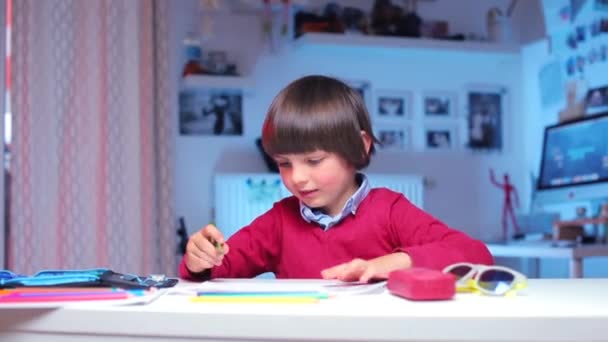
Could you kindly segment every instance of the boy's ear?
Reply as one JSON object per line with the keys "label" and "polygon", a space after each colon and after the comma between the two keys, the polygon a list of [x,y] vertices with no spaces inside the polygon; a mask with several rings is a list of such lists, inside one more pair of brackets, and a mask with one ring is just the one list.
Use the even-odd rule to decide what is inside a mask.
{"label": "boy's ear", "polygon": [[372,142],[372,138],[364,131],[362,129],[361,134],[366,154],[369,155],[370,153],[371,146]]}

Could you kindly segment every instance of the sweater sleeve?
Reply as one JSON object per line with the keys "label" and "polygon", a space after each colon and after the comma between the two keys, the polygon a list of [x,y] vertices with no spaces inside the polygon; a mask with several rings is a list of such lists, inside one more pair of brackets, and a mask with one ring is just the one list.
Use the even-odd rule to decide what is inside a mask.
{"label": "sweater sleeve", "polygon": [[275,270],[281,243],[281,235],[279,222],[281,202],[274,205],[271,209],[257,218],[250,224],[239,230],[226,241],[229,247],[229,253],[225,255],[222,264],[200,273],[193,273],[188,270],[185,263],[187,255],[183,257],[179,266],[179,276],[187,280],[202,281],[214,278],[250,278],[265,272],[271,272]]}
{"label": "sweater sleeve", "polygon": [[397,200],[393,202],[390,212],[391,227],[396,235],[400,245],[394,250],[407,253],[412,261],[412,266],[419,267],[425,267],[440,270],[453,263],[464,262],[493,265],[493,258],[485,244],[472,238],[460,231],[448,227],[442,222],[412,204],[401,195]]}

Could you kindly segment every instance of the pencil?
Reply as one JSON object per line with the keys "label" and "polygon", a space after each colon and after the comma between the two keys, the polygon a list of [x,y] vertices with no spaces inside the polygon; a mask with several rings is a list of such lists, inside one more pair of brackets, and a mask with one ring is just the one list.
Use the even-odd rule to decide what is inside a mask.
{"label": "pencil", "polygon": [[[221,243],[215,240],[216,239],[211,239],[211,242],[214,246],[218,254],[224,254],[224,250],[223,247],[224,243]],[[209,224],[214,226],[215,228],[219,230],[215,224],[214,222],[210,222]]]}
{"label": "pencil", "polygon": [[222,254],[224,254],[224,250],[223,247],[224,243],[219,243],[221,242],[214,241],[213,243],[216,249],[217,253]]}

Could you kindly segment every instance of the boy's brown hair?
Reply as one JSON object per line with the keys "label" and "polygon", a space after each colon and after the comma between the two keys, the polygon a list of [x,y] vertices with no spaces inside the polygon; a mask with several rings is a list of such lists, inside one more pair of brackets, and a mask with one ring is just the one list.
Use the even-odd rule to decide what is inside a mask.
{"label": "boy's brown hair", "polygon": [[[262,131],[262,141],[265,152],[271,156],[279,154],[303,153],[321,150],[336,153],[356,168],[361,169],[367,166],[370,161],[370,156],[374,151],[374,144],[379,142],[373,134],[370,118],[361,96],[358,92],[339,80],[324,76],[314,75],[301,78],[291,83],[276,96],[267,112]],[[372,140],[369,155],[366,151],[361,135],[361,131],[365,132]]]}

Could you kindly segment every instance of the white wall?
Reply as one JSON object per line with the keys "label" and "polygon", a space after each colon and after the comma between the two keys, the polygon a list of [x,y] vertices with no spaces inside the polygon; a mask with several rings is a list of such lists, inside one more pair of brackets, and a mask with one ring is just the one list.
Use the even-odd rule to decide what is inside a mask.
{"label": "white wall", "polygon": [[[369,170],[374,171],[423,174],[435,184],[425,195],[425,209],[453,226],[464,230],[477,237],[496,238],[501,234],[499,224],[503,193],[491,185],[488,178],[488,168],[493,166],[499,174],[509,172],[515,185],[520,186],[528,181],[528,171],[521,168],[524,146],[522,140],[513,138],[515,133],[522,131],[524,114],[521,109],[520,60],[516,54],[473,54],[465,52],[363,49],[355,47],[325,48],[314,47],[284,48],[281,53],[273,55],[264,52],[256,58],[260,50],[260,21],[254,16],[243,15],[227,20],[213,20],[218,36],[204,43],[209,47],[221,46],[245,53],[241,60],[255,62],[252,66],[253,91],[244,99],[244,135],[240,137],[177,137],[177,213],[186,217],[190,233],[211,220],[211,180],[215,170],[242,171],[264,171],[262,160],[254,146],[254,139],[258,136],[266,109],[277,92],[290,81],[305,74],[322,73],[346,79],[371,80],[373,89],[413,90],[415,102],[415,112],[420,110],[420,92],[428,90],[444,90],[456,92],[459,96],[459,114],[463,116],[465,109],[465,87],[471,84],[505,85],[509,90],[509,110],[504,116],[504,150],[500,153],[473,153],[465,149],[447,153],[377,153]],[[181,37],[198,24],[192,19],[193,5],[176,8],[177,37]],[[479,29],[483,28],[484,16],[470,18],[464,15],[458,18],[463,26]],[[476,13],[486,13],[474,1],[461,1],[469,8],[458,8],[465,13],[474,9]],[[465,120],[462,116],[460,135],[466,137]],[[180,40],[173,43],[177,52],[180,48]],[[175,65],[175,74],[179,73],[182,65]],[[440,10],[434,12],[437,18],[442,17]],[[421,137],[421,127],[417,127],[416,134]],[[454,7],[445,7],[444,11],[454,11]],[[446,12],[443,16],[452,16],[452,12]],[[437,1],[438,6],[446,1]]]}

